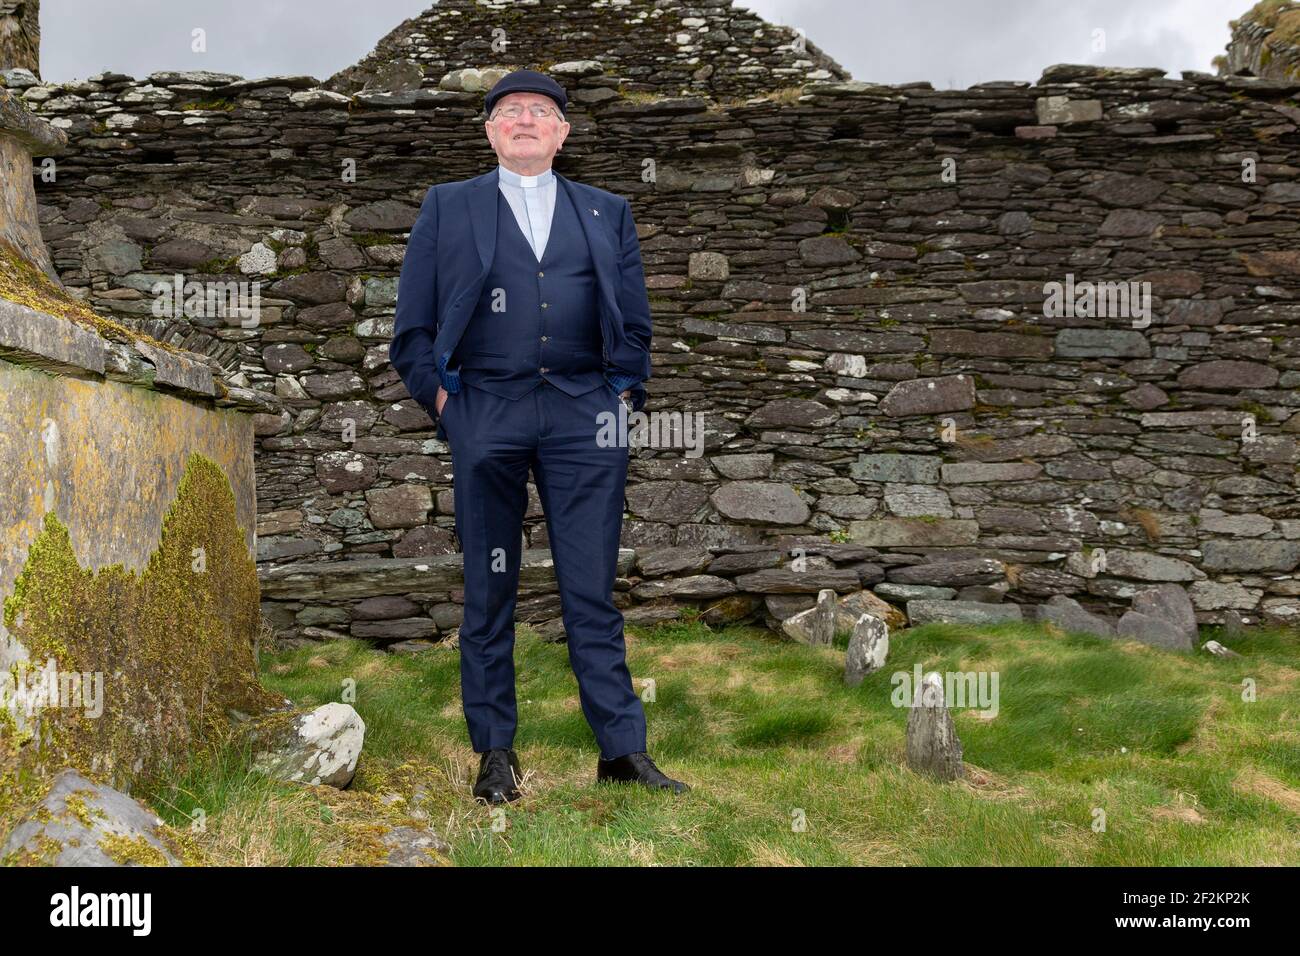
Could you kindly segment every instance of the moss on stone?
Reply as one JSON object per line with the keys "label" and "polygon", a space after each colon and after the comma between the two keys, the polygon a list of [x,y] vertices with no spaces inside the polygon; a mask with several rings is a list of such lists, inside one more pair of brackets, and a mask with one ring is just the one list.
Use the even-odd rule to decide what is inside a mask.
{"label": "moss on stone", "polygon": [[237,104],[230,100],[223,98],[187,102],[177,108],[182,111],[222,111],[229,112],[237,109]]}
{"label": "moss on stone", "polygon": [[238,273],[238,264],[239,256],[232,256],[228,257],[217,257],[203,262],[194,267],[195,274],[214,275],[232,275]]}
{"label": "moss on stone", "polygon": [[393,234],[372,232],[354,233],[348,236],[349,239],[362,248],[385,245],[390,245],[398,243],[398,239]]}
{"label": "moss on stone", "polygon": [[139,341],[176,353],[184,351],[104,317],[56,283],[41,269],[26,259],[16,247],[0,239],[0,297],[90,328],[109,341],[130,344]]}
{"label": "moss on stone", "polygon": [[[192,454],[180,480],[176,497],[163,520],[159,544],[141,573],[116,565],[93,571],[79,567],[66,526],[50,512],[4,607],[4,624],[36,665],[52,658],[60,671],[102,674],[103,714],[94,719],[77,707],[47,708],[39,712],[39,748],[24,744],[10,723],[0,723],[0,830],[4,830],[5,817],[35,802],[32,798],[48,768],[75,767],[88,776],[127,791],[225,735],[231,710],[257,715],[278,707],[279,698],[261,688],[251,650],[261,616],[256,568],[236,519],[235,497],[221,467],[204,455]],[[11,789],[25,786],[22,799],[10,798]]]}
{"label": "moss on stone", "polygon": [[99,840],[98,845],[109,858],[122,865],[163,866],[169,865],[166,856],[142,836],[129,837],[117,834],[107,834]]}
{"label": "moss on stone", "polygon": [[[1287,13],[1300,11],[1300,5],[1293,0],[1260,0],[1252,9],[1243,14],[1242,20],[1258,24],[1267,28],[1276,29]],[[1239,22],[1234,20],[1229,23],[1234,26]]]}
{"label": "moss on stone", "polygon": [[67,796],[64,801],[67,811],[87,828],[93,828],[97,817],[101,819],[106,818],[106,814],[98,810],[92,810],[86,803],[81,794],[87,791],[77,791]]}

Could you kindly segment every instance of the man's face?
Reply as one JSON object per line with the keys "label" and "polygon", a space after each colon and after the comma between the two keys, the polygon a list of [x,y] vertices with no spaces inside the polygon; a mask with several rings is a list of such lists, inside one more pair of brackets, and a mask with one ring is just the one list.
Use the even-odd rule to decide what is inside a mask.
{"label": "man's face", "polygon": [[[567,136],[572,124],[560,120],[554,112],[541,119],[534,118],[529,109],[531,105],[538,104],[558,112],[557,103],[548,96],[531,93],[510,93],[495,103],[493,113],[496,118],[486,121],[485,128],[491,145],[501,161],[513,160],[515,165],[550,164],[555,154]],[[524,107],[521,115],[513,120],[501,115],[501,110],[512,105]]]}

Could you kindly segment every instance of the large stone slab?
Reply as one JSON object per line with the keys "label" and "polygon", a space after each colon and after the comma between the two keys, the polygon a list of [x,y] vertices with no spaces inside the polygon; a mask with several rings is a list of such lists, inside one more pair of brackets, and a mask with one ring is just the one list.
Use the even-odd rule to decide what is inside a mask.
{"label": "large stone slab", "polygon": [[1123,330],[1076,328],[1065,328],[1057,336],[1055,342],[1057,356],[1063,358],[1091,358],[1106,357],[1145,358],[1151,355],[1150,343],[1141,332],[1134,330]]}
{"label": "large stone slab", "polygon": [[932,623],[965,624],[990,624],[1024,620],[1021,606],[1014,604],[993,604],[968,601],[955,601],[914,600],[907,603],[907,610],[910,626],[917,627]]}
{"label": "large stone slab", "polygon": [[1118,636],[1131,638],[1152,646],[1173,650],[1189,651],[1193,649],[1193,643],[1184,630],[1177,625],[1161,619],[1130,610],[1121,617],[1117,629]]}
{"label": "large stone slab", "polygon": [[881,411],[892,417],[901,417],[959,411],[974,407],[976,399],[974,379],[966,374],[935,378],[918,379],[900,382],[894,386],[880,403]]}
{"label": "large stone slab", "polygon": [[976,543],[979,533],[979,525],[973,520],[939,518],[935,519],[896,517],[849,522],[849,537],[853,542],[871,547],[895,547],[916,546],[935,547],[969,545]]}
{"label": "large stone slab", "polygon": [[1030,480],[1038,477],[1043,471],[1043,466],[1032,462],[1017,462],[995,463],[972,462],[968,463],[945,463],[942,467],[942,477],[944,484],[989,483],[999,483]]}
{"label": "large stone slab", "polygon": [[887,578],[894,583],[958,587],[989,584],[1006,580],[1006,569],[1002,562],[995,559],[967,559],[962,560],[938,562],[897,568],[888,572]]}
{"label": "large stone slab", "polygon": [[1145,588],[1135,594],[1132,603],[1132,610],[1144,615],[1163,621],[1176,627],[1190,642],[1196,640],[1199,635],[1195,609],[1186,590],[1176,583],[1165,583],[1153,587]]}
{"label": "large stone slab", "polygon": [[57,775],[48,793],[11,832],[0,850],[0,864],[105,867],[151,865],[162,866],[182,865],[155,812],[124,793],[88,779],[76,770],[66,769]]}
{"label": "large stone slab", "polygon": [[798,525],[806,522],[811,512],[809,506],[789,484],[761,481],[736,481],[723,484],[710,496],[710,500],[720,513],[736,521],[761,524]]}
{"label": "large stone slab", "polygon": [[1066,95],[1054,95],[1036,98],[1035,105],[1039,125],[1065,125],[1101,121],[1103,114],[1102,101],[1093,99],[1073,99]]}
{"label": "large stone slab", "polygon": [[1194,580],[1201,576],[1193,565],[1185,561],[1154,553],[1122,550],[1107,550],[1107,572],[1117,576],[1150,581],[1168,581],[1181,582]]}
{"label": "large stone slab", "polygon": [[1203,543],[1203,567],[1209,571],[1260,571],[1291,572],[1300,564],[1300,541],[1266,540],[1237,541],[1216,539]]}
{"label": "large stone slab", "polygon": [[1115,625],[1106,619],[1088,612],[1075,600],[1064,595],[1055,595],[1049,601],[1035,609],[1035,619],[1053,625],[1066,633],[1089,634],[1109,638],[1115,636]]}
{"label": "large stone slab", "polygon": [[861,454],[850,466],[850,473],[856,480],[887,483],[937,484],[939,480],[942,461],[936,456],[907,454],[885,453],[885,454]]}
{"label": "large stone slab", "polygon": [[80,324],[39,311],[0,297],[0,357],[16,363],[70,375],[105,374],[106,343],[96,332]]}

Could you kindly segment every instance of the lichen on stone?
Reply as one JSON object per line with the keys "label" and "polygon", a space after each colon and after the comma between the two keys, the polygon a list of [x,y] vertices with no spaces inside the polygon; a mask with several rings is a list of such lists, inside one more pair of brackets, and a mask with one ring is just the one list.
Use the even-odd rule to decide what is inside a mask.
{"label": "lichen on stone", "polygon": [[[159,544],[142,572],[129,571],[119,564],[92,571],[79,566],[67,528],[55,513],[48,513],[4,608],[4,624],[34,662],[52,659],[60,671],[102,675],[103,713],[95,718],[77,707],[42,708],[36,741],[22,742],[10,721],[0,721],[0,828],[6,816],[27,805],[48,768],[75,767],[89,776],[127,790],[224,736],[230,725],[229,709],[255,715],[277,708],[281,700],[261,687],[251,649],[261,619],[256,567],[236,518],[234,494],[222,469],[208,457],[192,453],[164,519]],[[24,800],[8,799],[9,790],[25,783]]]}

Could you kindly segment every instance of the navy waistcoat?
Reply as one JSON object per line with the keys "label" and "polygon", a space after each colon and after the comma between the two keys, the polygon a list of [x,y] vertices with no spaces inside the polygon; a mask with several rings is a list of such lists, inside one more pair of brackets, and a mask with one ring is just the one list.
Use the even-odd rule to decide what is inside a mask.
{"label": "navy waistcoat", "polygon": [[461,381],[507,399],[518,400],[545,380],[574,397],[606,384],[598,304],[599,288],[586,237],[565,189],[558,187],[550,232],[540,264],[521,230],[509,203],[497,188],[497,240],[493,262],[473,313],[449,364],[454,368],[459,358]]}

